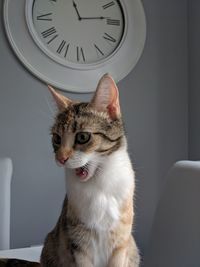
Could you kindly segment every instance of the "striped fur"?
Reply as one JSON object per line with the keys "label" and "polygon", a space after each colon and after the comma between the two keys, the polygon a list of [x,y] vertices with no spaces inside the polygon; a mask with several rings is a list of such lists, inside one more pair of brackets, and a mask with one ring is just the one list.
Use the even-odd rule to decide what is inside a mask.
{"label": "striped fur", "polygon": [[[93,151],[107,155],[115,151],[119,148],[124,135],[123,123],[121,118],[111,121],[109,117],[102,113],[95,112],[95,110],[91,108],[89,104],[83,103],[71,105],[62,112],[58,114],[56,118],[56,122],[52,128],[52,134],[56,133],[62,136],[67,132],[74,138],[76,132],[87,131],[91,133],[92,137],[90,142],[83,146],[78,146],[77,144],[73,144],[73,150],[80,150],[86,153]],[[58,148],[52,139],[54,150],[55,152]]]}

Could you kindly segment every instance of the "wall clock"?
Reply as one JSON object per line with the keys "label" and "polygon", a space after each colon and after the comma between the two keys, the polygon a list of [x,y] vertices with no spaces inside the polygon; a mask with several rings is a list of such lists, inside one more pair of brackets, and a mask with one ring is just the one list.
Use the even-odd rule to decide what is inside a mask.
{"label": "wall clock", "polygon": [[4,0],[4,22],[7,35],[13,49],[20,60],[33,74],[43,81],[63,90],[74,92],[90,92],[95,90],[97,80],[104,74],[108,72],[118,81],[125,77],[135,65],[141,55],[144,46],[146,34],[146,27],[145,16],[141,0],[36,0]]}

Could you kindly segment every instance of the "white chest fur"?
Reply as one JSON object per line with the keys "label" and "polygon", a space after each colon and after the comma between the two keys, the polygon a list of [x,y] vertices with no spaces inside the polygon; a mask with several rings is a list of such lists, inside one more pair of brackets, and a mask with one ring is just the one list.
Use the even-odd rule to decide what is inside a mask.
{"label": "white chest fur", "polygon": [[109,244],[108,241],[108,236],[106,231],[99,231],[99,236],[98,240],[93,241],[93,248],[94,262],[94,266],[97,267],[107,267],[109,258],[111,254],[112,249]]}
{"label": "white chest fur", "polygon": [[70,176],[67,176],[66,182],[67,188],[67,193],[70,200],[72,201],[76,208],[77,214],[80,220],[86,224],[88,228],[94,228],[98,233],[99,239],[92,242],[94,251],[95,263],[95,267],[101,267],[106,266],[106,262],[109,257],[109,252],[111,248],[109,247],[107,234],[115,225],[119,219],[120,214],[120,210],[123,200],[125,200],[132,187],[134,190],[134,175],[128,154],[127,154],[126,150],[120,150],[112,154],[105,159],[101,165],[101,171],[85,183],[82,183],[70,170]]}
{"label": "white chest fur", "polygon": [[70,175],[66,178],[67,192],[68,196],[76,207],[78,214],[77,214],[83,223],[84,222],[88,227],[95,228],[101,230],[110,228],[117,221],[119,217],[119,212],[120,206],[122,202],[126,197],[131,188],[133,188],[134,184],[134,172],[133,172],[129,157],[126,150],[119,150],[109,156],[107,156],[101,164],[101,168],[99,172],[93,177],[85,183],[80,182],[80,180],[75,176],[73,171],[70,171]]}

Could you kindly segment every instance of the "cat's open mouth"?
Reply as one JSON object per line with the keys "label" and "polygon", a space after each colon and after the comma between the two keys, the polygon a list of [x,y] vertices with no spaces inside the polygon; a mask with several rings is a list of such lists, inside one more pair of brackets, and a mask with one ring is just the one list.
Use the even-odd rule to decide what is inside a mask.
{"label": "cat's open mouth", "polygon": [[89,180],[90,178],[94,176],[98,168],[98,165],[96,164],[90,164],[89,162],[84,165],[78,168],[75,168],[75,172],[76,176],[80,179],[81,182],[85,182]]}
{"label": "cat's open mouth", "polygon": [[77,168],[75,169],[76,173],[76,175],[80,177],[80,178],[84,180],[85,179],[87,178],[88,174],[88,170],[84,165],[83,167]]}
{"label": "cat's open mouth", "polygon": [[83,166],[75,169],[75,172],[77,176],[82,180],[80,181],[84,181],[88,180],[89,176],[89,169],[87,164]]}

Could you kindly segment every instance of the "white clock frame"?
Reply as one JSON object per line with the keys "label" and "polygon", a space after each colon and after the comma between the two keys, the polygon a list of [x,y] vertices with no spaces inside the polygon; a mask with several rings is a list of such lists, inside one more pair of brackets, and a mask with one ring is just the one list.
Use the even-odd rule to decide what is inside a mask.
{"label": "white clock frame", "polygon": [[120,0],[121,5],[124,13],[125,23],[124,34],[120,43],[116,50],[109,56],[98,63],[80,64],[70,63],[66,66],[50,57],[37,45],[33,38],[38,38],[37,42],[41,42],[35,33],[32,21],[31,7],[34,0],[4,0],[4,23],[8,39],[15,53],[20,60],[31,73],[46,83],[50,84],[60,89],[76,93],[87,93],[95,90],[97,82],[102,75],[109,72],[117,82],[125,77],[133,68],[135,66],[141,55],[144,47],[146,36],[146,21],[143,6],[140,0]]}

